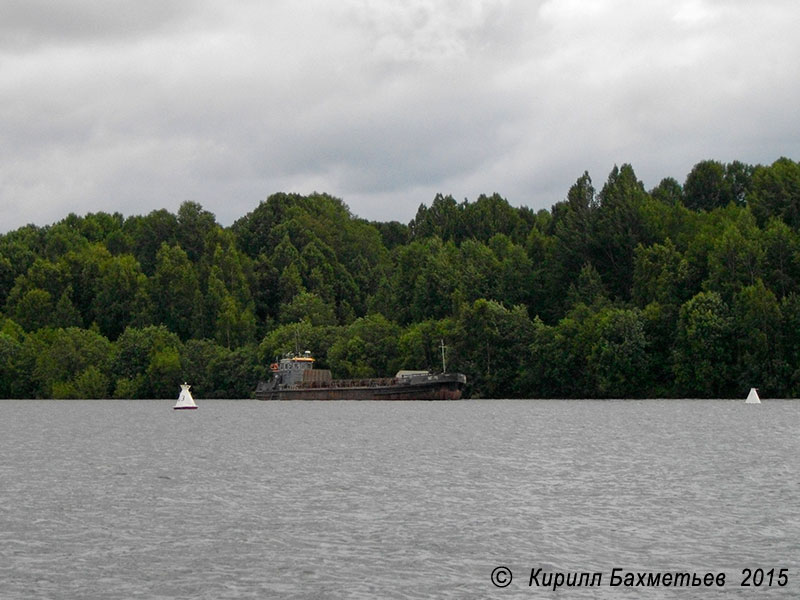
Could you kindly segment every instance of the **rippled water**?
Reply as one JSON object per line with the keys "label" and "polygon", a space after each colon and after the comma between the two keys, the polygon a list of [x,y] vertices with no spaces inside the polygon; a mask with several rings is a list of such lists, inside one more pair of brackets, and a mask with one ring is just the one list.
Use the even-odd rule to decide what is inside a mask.
{"label": "rippled water", "polygon": [[[251,401],[201,401],[199,411],[171,411],[172,402],[160,401],[0,401],[0,595],[3,599],[260,598],[793,598],[800,597],[800,402],[768,401],[757,407],[729,401],[471,401],[444,403],[267,403]],[[726,572],[724,589],[609,588],[611,568],[633,571]],[[603,587],[555,591],[528,586],[531,568],[565,572],[603,572]],[[788,568],[788,587],[738,588],[742,568]],[[501,564],[515,573],[506,589],[494,588],[489,574]]]}

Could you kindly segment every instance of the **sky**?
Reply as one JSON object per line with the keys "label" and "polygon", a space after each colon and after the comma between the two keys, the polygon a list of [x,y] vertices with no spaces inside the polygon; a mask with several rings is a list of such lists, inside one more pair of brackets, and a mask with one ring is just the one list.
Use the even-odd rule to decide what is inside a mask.
{"label": "sky", "polygon": [[614,166],[629,163],[649,190],[667,176],[682,183],[694,164],[706,159],[768,165],[781,156],[800,160],[800,36],[800,3],[795,0],[327,0],[103,0],[0,0],[0,233],[28,224],[47,225],[74,213],[119,212],[127,216],[164,208],[174,213],[185,200],[198,202],[228,226],[275,192],[324,192],[343,199],[354,215],[371,220],[407,222],[439,193],[473,201],[481,194],[499,193],[513,205],[547,209],[565,197],[570,186],[587,170],[598,190]]}

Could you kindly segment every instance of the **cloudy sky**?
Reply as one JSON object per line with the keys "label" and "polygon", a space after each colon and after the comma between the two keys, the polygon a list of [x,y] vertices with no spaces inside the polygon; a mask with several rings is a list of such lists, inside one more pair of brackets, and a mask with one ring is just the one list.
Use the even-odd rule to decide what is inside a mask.
{"label": "cloudy sky", "polygon": [[227,226],[275,191],[327,192],[343,199],[357,217],[410,221],[420,203],[429,203],[437,192],[473,200],[480,194],[498,192],[513,204],[550,209],[586,169],[599,188],[615,164],[630,163],[649,189],[667,175],[682,181],[693,165],[704,159],[769,163],[781,156],[800,159],[800,36],[800,3],[793,0],[557,0],[153,0],[0,0],[0,232],[31,222],[44,226],[74,212],[118,211],[131,216],[162,207],[175,212],[183,200],[196,200]]}

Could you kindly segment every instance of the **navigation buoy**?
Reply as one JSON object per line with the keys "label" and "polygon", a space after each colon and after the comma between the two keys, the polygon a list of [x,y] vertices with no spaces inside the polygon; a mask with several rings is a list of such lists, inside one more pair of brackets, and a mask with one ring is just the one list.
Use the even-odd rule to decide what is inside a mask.
{"label": "navigation buoy", "polygon": [[747,397],[746,402],[748,404],[760,404],[761,402],[756,388],[751,388]]}

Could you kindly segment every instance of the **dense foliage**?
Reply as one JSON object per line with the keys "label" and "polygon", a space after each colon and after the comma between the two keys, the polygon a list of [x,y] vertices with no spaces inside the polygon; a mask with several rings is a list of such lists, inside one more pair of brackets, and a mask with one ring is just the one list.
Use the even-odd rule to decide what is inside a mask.
{"label": "dense foliage", "polygon": [[409,223],[371,223],[354,217],[342,201],[327,195],[274,194],[227,229],[197,203],[185,202],[176,215],[164,210],[126,218],[119,214],[72,215],[49,227],[27,226],[0,236],[0,398],[126,398],[175,397],[178,382],[190,381],[198,397],[248,397],[274,357],[297,348],[313,350],[319,362],[340,377],[384,376],[400,368],[438,368],[440,339],[448,345],[448,369],[466,373],[473,397],[743,397],[752,385],[771,398],[800,394],[800,164],[783,157],[768,167],[703,161],[694,167],[682,184],[670,177],[648,192],[628,164],[614,168],[598,192],[588,174],[583,174],[551,211],[514,207],[497,194],[459,203],[440,194]]}

